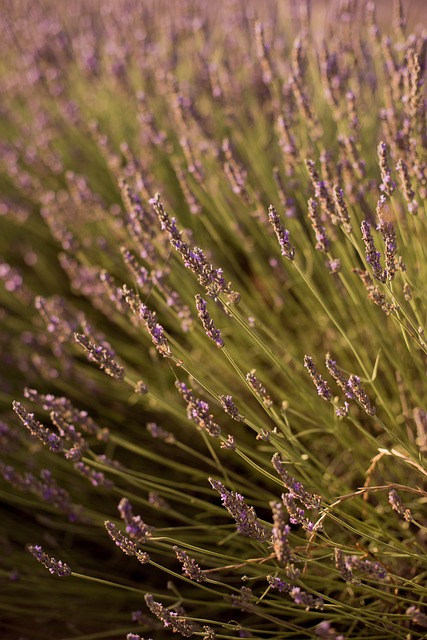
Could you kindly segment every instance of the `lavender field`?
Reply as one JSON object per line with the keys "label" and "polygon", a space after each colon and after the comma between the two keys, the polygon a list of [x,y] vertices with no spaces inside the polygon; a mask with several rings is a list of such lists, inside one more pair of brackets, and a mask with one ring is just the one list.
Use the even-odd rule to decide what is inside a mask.
{"label": "lavender field", "polygon": [[0,28],[0,640],[166,640],[170,638],[289,640],[413,640],[427,637],[427,335],[427,132],[425,87],[427,36],[424,3],[415,2],[203,0],[80,0],[71,3],[19,0],[3,6]]}

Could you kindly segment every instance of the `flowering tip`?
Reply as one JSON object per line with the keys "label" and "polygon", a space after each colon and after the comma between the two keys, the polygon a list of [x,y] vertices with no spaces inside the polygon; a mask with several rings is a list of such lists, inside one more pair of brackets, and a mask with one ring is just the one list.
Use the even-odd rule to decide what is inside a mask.
{"label": "flowering tip", "polygon": [[71,575],[71,568],[65,563],[60,560],[56,560],[55,558],[50,558],[48,554],[44,552],[42,547],[38,545],[29,545],[27,548],[30,553],[42,564],[47,568],[52,575],[56,575],[60,577],[67,577]]}
{"label": "flowering tip", "polygon": [[119,381],[123,380],[125,376],[125,369],[116,362],[111,352],[105,347],[93,342],[84,334],[75,332],[74,335],[74,340],[87,352],[89,360],[96,363],[106,374]]}
{"label": "flowering tip", "polygon": [[281,250],[282,255],[293,262],[295,255],[295,248],[291,244],[289,240],[289,232],[282,224],[279,216],[274,206],[270,205],[268,212],[268,218],[273,227],[277,237]]}

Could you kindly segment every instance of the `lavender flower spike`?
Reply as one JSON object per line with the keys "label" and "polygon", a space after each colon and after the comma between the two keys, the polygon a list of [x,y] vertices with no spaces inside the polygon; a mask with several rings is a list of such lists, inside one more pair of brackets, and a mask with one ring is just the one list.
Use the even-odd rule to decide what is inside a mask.
{"label": "lavender flower spike", "polygon": [[107,374],[117,380],[122,381],[125,375],[125,370],[114,359],[111,353],[104,347],[91,342],[86,335],[78,333],[74,333],[74,339],[88,354],[88,359],[94,362]]}
{"label": "lavender flower spike", "polygon": [[348,381],[348,385],[350,389],[367,414],[373,416],[376,412],[376,408],[372,404],[364,389],[359,377],[355,375],[351,375]]}
{"label": "lavender flower spike", "polygon": [[374,277],[381,282],[386,282],[386,276],[383,271],[380,261],[381,255],[376,249],[374,241],[370,231],[370,225],[365,219],[361,224],[362,237],[365,247],[365,252],[366,260],[372,267]]}
{"label": "lavender flower spike", "polygon": [[323,398],[324,400],[329,401],[332,399],[332,392],[329,386],[325,380],[318,374],[316,368],[312,359],[310,356],[304,356],[304,365],[308,372],[312,380],[316,387],[319,396]]}
{"label": "lavender flower spike", "polygon": [[118,507],[119,512],[126,525],[126,531],[130,536],[134,540],[140,544],[145,543],[152,535],[154,528],[145,524],[140,516],[134,516],[131,504],[127,498],[123,497],[120,501]]}
{"label": "lavender flower spike", "polygon": [[278,240],[281,247],[281,252],[283,256],[290,260],[294,260],[295,254],[295,249],[289,241],[289,231],[285,229],[280,220],[280,218],[274,206],[270,205],[268,212],[268,216],[269,220],[272,225],[275,232]]}
{"label": "lavender flower spike", "polygon": [[268,394],[266,389],[262,383],[258,379],[255,374],[257,370],[253,369],[245,375],[246,380],[254,393],[264,405],[268,408],[272,406],[273,402]]}
{"label": "lavender flower spike", "polygon": [[292,493],[294,497],[298,498],[307,509],[319,509],[321,504],[321,497],[306,491],[301,483],[291,476],[287,471],[278,453],[275,453],[272,458],[272,463],[275,469],[280,476],[285,487]]}
{"label": "lavender flower spike", "polygon": [[239,422],[245,419],[245,417],[239,413],[239,411],[233,400],[232,395],[220,395],[219,398],[221,405],[225,412],[229,415],[235,420]]}
{"label": "lavender flower spike", "polygon": [[187,417],[198,425],[202,429],[208,432],[213,437],[219,437],[221,430],[220,426],[214,422],[213,417],[209,412],[209,405],[205,402],[194,396],[191,389],[188,388],[184,383],[177,380],[175,385],[183,398],[187,403]]}
{"label": "lavender flower spike", "polygon": [[151,204],[160,222],[162,229],[168,234],[170,243],[180,254],[186,267],[190,269],[196,276],[200,284],[206,288],[207,294],[215,299],[222,293],[228,295],[231,301],[237,302],[240,296],[231,290],[231,284],[226,282],[224,278],[222,269],[217,269],[209,264],[202,250],[195,246],[192,250],[187,243],[182,240],[182,232],[178,230],[175,218],[171,218],[165,210],[160,200],[160,194],[157,193],[150,201]]}
{"label": "lavender flower spike", "polygon": [[209,478],[209,482],[213,488],[220,493],[222,503],[236,521],[238,531],[243,535],[254,539],[260,542],[264,542],[268,537],[268,531],[258,522],[254,508],[247,506],[242,495],[232,491],[227,490],[223,484],[219,481]]}
{"label": "lavender flower spike", "polygon": [[177,558],[182,565],[182,568],[184,575],[197,582],[205,582],[207,579],[206,574],[201,570],[199,566],[194,559],[189,557],[187,553],[175,545],[173,548],[177,557]]}
{"label": "lavender flower spike", "polygon": [[212,339],[216,344],[218,348],[222,348],[224,346],[224,342],[222,338],[219,330],[215,328],[213,321],[207,309],[207,302],[199,295],[195,296],[196,301],[196,305],[199,317],[202,323],[204,329],[208,337]]}
{"label": "lavender flower spike", "polygon": [[135,543],[125,536],[113,522],[109,521],[105,521],[105,527],[110,537],[121,550],[127,555],[136,557],[142,565],[150,561],[150,557],[146,552],[142,552]]}
{"label": "lavender flower spike", "polygon": [[377,228],[380,232],[382,236],[384,244],[384,254],[385,270],[384,272],[388,280],[392,280],[395,275],[397,267],[396,265],[397,243],[396,234],[392,223],[386,219],[383,213],[386,203],[386,199],[384,195],[381,195],[377,205],[376,211],[379,222]]}
{"label": "lavender flower spike", "polygon": [[171,611],[159,602],[154,601],[152,594],[147,593],[144,597],[146,603],[151,612],[160,620],[163,622],[164,626],[169,628],[174,632],[178,633],[185,637],[191,637],[197,630],[195,624],[185,619],[186,618],[174,611]]}
{"label": "lavender flower spike", "polygon": [[287,564],[291,559],[291,551],[288,537],[291,531],[290,526],[285,521],[285,512],[283,503],[272,501],[270,504],[273,516],[273,527],[272,531],[273,549],[278,562],[283,565]]}
{"label": "lavender flower spike", "polygon": [[56,575],[60,577],[67,577],[71,575],[71,568],[65,563],[60,560],[59,561],[54,558],[49,557],[49,555],[43,551],[42,547],[38,545],[29,545],[27,548],[30,553],[42,564],[48,569],[51,574]]}
{"label": "lavender flower spike", "polygon": [[140,318],[144,322],[151,339],[157,350],[163,357],[171,357],[171,351],[164,333],[163,327],[157,322],[156,313],[150,310],[141,300],[139,295],[125,285],[123,285],[122,290],[123,295],[132,312]]}
{"label": "lavender flower spike", "polygon": [[318,205],[316,200],[310,198],[308,202],[308,217],[311,223],[311,225],[315,233],[316,242],[315,246],[316,250],[328,253],[330,248],[330,242],[326,230],[321,221],[320,216],[318,210]]}
{"label": "lavender flower spike", "polygon": [[402,500],[399,495],[395,489],[391,489],[389,492],[388,497],[389,502],[392,507],[398,514],[403,516],[406,521],[411,522],[412,520],[412,515],[410,510],[403,504]]}
{"label": "lavender flower spike", "polygon": [[396,183],[393,181],[387,160],[387,146],[385,142],[381,141],[378,145],[377,150],[382,182],[379,189],[388,195],[391,196],[394,191],[396,187]]}
{"label": "lavender flower spike", "polygon": [[15,401],[12,403],[13,409],[32,435],[36,437],[54,453],[61,453],[63,450],[63,445],[62,438],[45,427],[34,418],[34,414],[29,412],[23,407],[21,403]]}

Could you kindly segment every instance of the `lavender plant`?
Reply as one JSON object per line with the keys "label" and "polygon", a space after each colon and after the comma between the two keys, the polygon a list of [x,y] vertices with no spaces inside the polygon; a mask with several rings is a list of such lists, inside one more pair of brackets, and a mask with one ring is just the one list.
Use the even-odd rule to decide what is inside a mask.
{"label": "lavender plant", "polygon": [[128,2],[124,0],[64,3],[17,1],[0,20],[1,33],[0,204],[0,445],[0,638],[7,640],[166,639],[175,635],[208,639],[254,638],[262,640],[425,638],[427,626],[426,552],[427,526],[426,252],[427,142],[425,85],[427,33],[406,14],[405,3],[395,0],[393,19],[375,13],[384,4],[340,0],[329,23],[321,2]]}

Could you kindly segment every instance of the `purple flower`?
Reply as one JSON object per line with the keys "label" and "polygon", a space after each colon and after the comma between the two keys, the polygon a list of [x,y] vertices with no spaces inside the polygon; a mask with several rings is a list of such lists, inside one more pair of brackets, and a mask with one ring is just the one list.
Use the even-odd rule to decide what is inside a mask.
{"label": "purple flower", "polygon": [[137,544],[132,541],[123,534],[113,522],[109,521],[105,521],[105,527],[110,537],[121,550],[127,555],[136,557],[142,565],[150,561],[150,558],[148,554],[139,550]]}
{"label": "purple flower", "polygon": [[117,380],[122,381],[125,375],[125,370],[115,360],[112,353],[105,347],[91,341],[86,335],[78,333],[74,333],[74,339],[88,354],[88,359],[94,362],[107,374]]}
{"label": "purple flower", "polygon": [[304,365],[308,372],[317,390],[319,396],[328,401],[332,401],[332,392],[329,386],[325,380],[318,374],[316,368],[312,359],[310,356],[304,356]]}
{"label": "purple flower", "polygon": [[275,208],[271,204],[268,210],[268,216],[269,220],[272,225],[275,232],[281,248],[281,252],[283,256],[290,260],[294,260],[295,254],[295,249],[289,241],[289,231],[284,228],[282,224]]}
{"label": "purple flower", "polygon": [[144,323],[158,352],[164,357],[171,358],[171,352],[167,340],[165,336],[163,327],[157,322],[156,313],[151,311],[141,300],[139,295],[125,285],[123,285],[122,290],[125,300],[128,304],[132,312],[141,319]]}
{"label": "purple flower", "polygon": [[145,425],[147,430],[153,438],[157,438],[169,444],[174,444],[176,441],[175,436],[170,432],[164,429],[154,422],[150,422]]}
{"label": "purple flower", "polygon": [[316,243],[316,249],[325,253],[328,253],[330,248],[330,242],[326,232],[326,228],[322,225],[319,214],[317,210],[317,203],[314,199],[310,198],[308,202],[308,216],[311,222],[311,225],[315,233]]}
{"label": "purple flower", "polygon": [[272,589],[276,589],[280,592],[289,592],[292,588],[290,584],[285,581],[282,580],[278,577],[276,577],[269,575],[266,576],[267,581]]}
{"label": "purple flower", "polygon": [[366,260],[372,268],[374,277],[381,282],[385,282],[386,276],[383,270],[380,262],[381,254],[376,249],[374,241],[370,231],[370,225],[365,219],[361,224],[362,238],[365,245],[365,252]]}
{"label": "purple flower", "polygon": [[219,481],[209,478],[209,482],[213,488],[220,493],[223,506],[227,509],[236,522],[238,531],[243,535],[257,540],[263,543],[268,537],[268,531],[258,522],[254,508],[247,506],[242,495],[232,491],[227,490],[223,484]]}
{"label": "purple flower", "polygon": [[154,528],[145,524],[140,516],[134,516],[131,504],[127,498],[123,497],[119,503],[118,508],[121,517],[124,521],[126,525],[126,531],[132,539],[141,544],[146,542],[152,535]]}
{"label": "purple flower", "polygon": [[34,418],[34,414],[30,413],[23,407],[21,403],[14,401],[12,404],[14,410],[23,423],[25,425],[32,435],[36,437],[54,453],[59,453],[63,452],[63,445],[62,438],[45,427]]}
{"label": "purple flower", "polygon": [[396,265],[397,243],[396,234],[392,223],[388,221],[384,218],[383,212],[386,202],[386,198],[382,195],[378,202],[376,211],[379,222],[377,228],[380,232],[382,236],[384,244],[384,249],[385,275],[388,280],[392,280],[395,275],[397,267]]}
{"label": "purple flower", "polygon": [[244,416],[240,414],[238,409],[234,403],[233,399],[231,395],[220,395],[219,398],[221,405],[225,412],[229,415],[235,420],[239,422],[244,420]]}
{"label": "purple flower", "polygon": [[199,317],[202,323],[204,329],[208,337],[210,337],[216,344],[218,348],[222,348],[224,346],[224,342],[221,336],[220,331],[216,328],[210,315],[207,310],[207,302],[199,295],[195,296],[196,301],[196,305]]}
{"label": "purple flower", "polygon": [[201,570],[199,566],[194,559],[189,557],[187,553],[175,545],[173,548],[177,557],[177,558],[182,565],[182,569],[185,576],[189,577],[190,579],[200,583],[207,580],[206,574]]}
{"label": "purple flower", "polygon": [[236,302],[239,296],[231,290],[231,285],[226,283],[223,274],[222,269],[217,269],[210,265],[201,249],[197,247],[191,249],[182,239],[182,233],[177,229],[175,218],[170,218],[160,201],[160,194],[156,194],[156,196],[149,201],[158,217],[162,228],[168,234],[171,245],[179,252],[183,260],[185,266],[191,270],[196,276],[201,285],[205,287],[207,294],[215,299],[222,293],[228,295],[232,301]]}
{"label": "purple flower", "polygon": [[192,622],[186,619],[184,615],[180,615],[176,612],[170,610],[160,603],[155,601],[151,594],[147,593],[144,597],[146,603],[151,612],[160,620],[161,620],[166,628],[170,627],[172,631],[180,634],[185,637],[191,637],[199,628]]}
{"label": "purple flower", "polygon": [[314,531],[315,527],[314,523],[308,519],[305,515],[305,511],[295,503],[295,495],[290,492],[286,494],[282,494],[282,500],[289,514],[289,517],[291,524],[301,524],[304,529],[310,532]]}
{"label": "purple flower", "polygon": [[272,463],[275,469],[280,476],[284,485],[292,494],[294,498],[298,498],[307,509],[319,509],[321,504],[321,497],[306,491],[301,483],[291,476],[287,471],[278,453],[275,453],[272,458]]}
{"label": "purple flower", "polygon": [[65,563],[60,560],[59,561],[54,558],[49,557],[49,555],[43,551],[42,547],[38,545],[29,545],[27,548],[30,553],[42,564],[48,569],[51,574],[56,575],[60,577],[67,577],[71,575],[71,568]]}
{"label": "purple flower", "polygon": [[389,196],[391,196],[396,187],[396,185],[392,178],[390,169],[389,169],[387,161],[387,146],[385,142],[381,141],[378,145],[377,150],[382,182],[380,185],[380,190],[387,194]]}
{"label": "purple flower", "polygon": [[114,486],[113,482],[105,477],[104,473],[96,471],[92,469],[82,461],[79,461],[74,464],[74,468],[82,475],[88,479],[91,484],[95,487],[103,487],[109,489]]}
{"label": "purple flower", "polygon": [[368,415],[374,416],[376,412],[376,408],[372,404],[369,398],[366,393],[359,377],[355,375],[351,375],[349,378],[348,383],[349,388]]}
{"label": "purple flower", "polygon": [[324,603],[321,597],[315,597],[303,591],[298,587],[291,587],[290,594],[296,605],[304,605],[307,610],[311,608],[322,609],[324,608]]}
{"label": "purple flower", "polygon": [[269,504],[272,510],[273,518],[272,539],[274,552],[278,562],[283,565],[288,563],[291,559],[291,551],[288,538],[291,531],[290,526],[286,523],[284,507],[283,503],[274,501]]}
{"label": "purple flower", "polygon": [[211,437],[219,437],[221,430],[220,426],[216,424],[210,411],[209,405],[205,402],[194,396],[191,389],[188,388],[184,383],[177,380],[175,384],[180,394],[187,403],[187,415],[189,419],[197,424],[202,429],[208,432]]}
{"label": "purple flower", "polygon": [[246,380],[252,390],[262,403],[268,408],[272,406],[273,402],[268,394],[266,389],[256,376],[256,370],[254,369],[245,375]]}
{"label": "purple flower", "polygon": [[388,497],[389,502],[392,507],[398,514],[403,516],[405,520],[409,522],[412,521],[412,515],[410,509],[406,508],[396,490],[392,488],[389,492]]}

